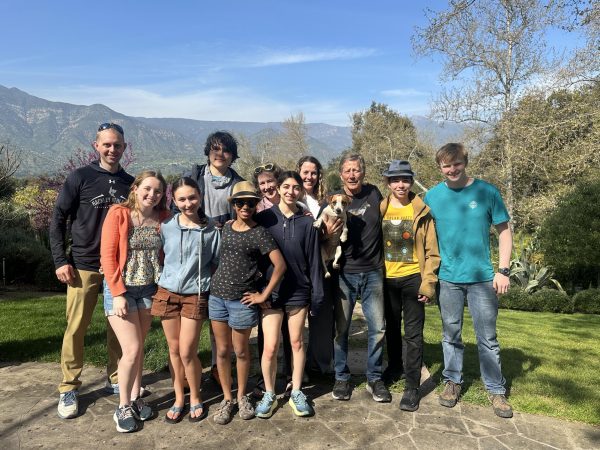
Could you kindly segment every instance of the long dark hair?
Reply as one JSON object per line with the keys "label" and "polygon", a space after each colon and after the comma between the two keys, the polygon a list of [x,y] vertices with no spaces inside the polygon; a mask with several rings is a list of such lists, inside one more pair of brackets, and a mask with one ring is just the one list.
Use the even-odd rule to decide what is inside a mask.
{"label": "long dark hair", "polygon": [[325,188],[323,178],[323,168],[321,164],[318,159],[312,156],[304,156],[299,159],[297,166],[297,172],[300,173],[302,165],[307,162],[315,165],[317,169],[317,182],[313,190],[313,194],[316,198],[319,203],[324,199],[325,195]]}

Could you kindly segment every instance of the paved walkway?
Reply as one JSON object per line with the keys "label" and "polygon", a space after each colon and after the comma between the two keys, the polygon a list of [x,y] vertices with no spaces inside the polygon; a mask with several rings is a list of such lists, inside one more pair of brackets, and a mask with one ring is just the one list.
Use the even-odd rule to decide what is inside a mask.
{"label": "paved walkway", "polygon": [[[194,425],[185,420],[175,425],[165,423],[164,416],[173,399],[168,372],[145,375],[144,382],[149,385],[152,393],[147,399],[159,412],[158,418],[145,423],[142,431],[127,435],[116,433],[112,417],[118,399],[103,392],[104,370],[90,366],[84,369],[84,385],[80,399],[80,417],[67,421],[59,419],[56,413],[57,398],[56,385],[59,380],[60,369],[58,364],[42,363],[4,364],[0,368],[0,449],[58,448],[87,449],[119,448],[158,449],[177,448],[268,449],[345,449],[349,448],[438,449],[471,448],[487,449],[600,448],[600,428],[517,412],[512,420],[496,418],[490,407],[481,407],[460,403],[451,410],[438,405],[435,393],[426,394],[417,413],[408,413],[398,410],[399,395],[395,395],[392,404],[376,404],[364,389],[355,390],[350,401],[342,402],[331,399],[329,383],[307,385],[306,393],[314,399],[316,414],[313,418],[296,418],[282,395],[278,407],[272,419],[243,421],[237,417],[227,426],[216,425],[210,418]],[[211,381],[203,384],[204,399],[213,411],[220,400],[216,387]],[[434,387],[424,385],[426,391]]]}
{"label": "paved walkway", "polygon": [[[199,423],[189,423],[186,418],[178,424],[172,425],[164,421],[165,413],[174,400],[169,375],[167,371],[144,375],[144,384],[149,386],[151,393],[146,399],[158,413],[158,417],[145,423],[141,431],[131,434],[117,434],[112,416],[119,398],[104,393],[105,370],[97,367],[84,367],[80,400],[80,417],[66,421],[58,418],[56,411],[58,397],[57,384],[60,380],[60,365],[51,363],[0,363],[0,450],[41,448],[54,449],[177,449],[182,448],[223,449],[347,449],[351,448],[422,449],[600,449],[600,427],[515,412],[513,419],[500,419],[494,415],[491,407],[482,407],[460,403],[452,410],[438,405],[434,385],[425,369],[422,375],[424,397],[417,413],[399,411],[400,394],[395,394],[391,404],[377,404],[364,389],[355,389],[349,402],[335,401],[331,396],[331,381],[314,379],[303,390],[314,402],[316,414],[313,418],[298,418],[294,416],[286,398],[280,394],[279,407],[272,418],[244,421],[237,417],[227,426],[216,425],[211,417]],[[365,361],[366,333],[364,321],[354,320],[352,326],[349,365],[353,374],[364,373]],[[218,387],[210,380],[203,383],[203,398],[211,416],[221,399]],[[279,380],[278,392],[284,391],[284,380]],[[355,312],[359,318],[362,312],[358,307]],[[253,387],[256,380],[251,378],[249,385]]]}

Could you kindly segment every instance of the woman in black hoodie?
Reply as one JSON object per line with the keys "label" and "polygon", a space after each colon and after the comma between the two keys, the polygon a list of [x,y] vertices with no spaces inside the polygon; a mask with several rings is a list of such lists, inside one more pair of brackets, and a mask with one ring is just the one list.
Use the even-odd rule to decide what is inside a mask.
{"label": "woman in black hoodie", "polygon": [[[289,403],[296,415],[301,416],[313,415],[314,411],[301,390],[301,386],[306,354],[303,342],[303,332],[306,316],[309,310],[312,317],[317,314],[323,301],[323,275],[320,259],[320,249],[317,229],[313,227],[313,217],[306,215],[296,203],[303,193],[302,180],[297,172],[287,171],[282,173],[278,179],[279,204],[258,214],[255,220],[270,232],[282,252],[288,269],[281,282],[272,294],[270,306],[262,311],[262,319],[264,338],[264,349],[261,363],[266,391],[255,410],[257,417],[267,418],[271,416],[277,404],[274,388],[281,323],[287,317],[293,356],[292,390]],[[270,274],[270,268],[267,272],[267,280]]]}

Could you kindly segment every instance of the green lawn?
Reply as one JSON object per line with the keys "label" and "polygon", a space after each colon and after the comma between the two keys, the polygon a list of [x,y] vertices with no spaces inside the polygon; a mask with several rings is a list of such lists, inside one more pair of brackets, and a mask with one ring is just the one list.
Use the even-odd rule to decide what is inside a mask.
{"label": "green lawn", "polygon": [[[66,326],[65,309],[65,295],[60,295],[30,299],[17,295],[20,299],[0,301],[0,360],[9,361],[32,361],[59,362],[63,334]],[[100,296],[92,321],[85,338],[85,362],[93,365],[104,366],[107,360],[106,345],[106,323]],[[152,371],[160,370],[168,365],[168,349],[160,321],[155,318],[145,344],[145,368]],[[208,325],[204,323],[200,344],[200,354],[203,364],[210,363],[210,344],[208,334]]]}
{"label": "green lawn", "polygon": [[[600,315],[535,313],[501,310],[498,322],[498,329],[504,373],[511,393],[510,401],[517,411],[541,414],[596,424],[600,424],[600,392],[597,388],[600,380]],[[0,361],[35,361],[58,362],[63,330],[66,322],[64,317],[65,299],[62,295],[29,299],[22,293],[17,300],[0,300]],[[476,346],[470,317],[466,311],[464,328],[465,354],[463,401],[483,405],[489,405],[480,379]],[[425,361],[435,380],[441,377],[442,352],[440,343],[441,323],[437,307],[426,307]],[[105,333],[105,318],[99,301],[92,324],[86,336],[86,362],[100,366],[106,364]],[[167,347],[159,322],[155,321],[146,343],[145,368],[151,370],[162,369],[167,363]],[[200,346],[203,365],[210,360],[210,345],[208,339],[208,328],[205,323]],[[403,382],[393,386],[393,390],[401,391]],[[361,344],[352,338],[351,347]]]}

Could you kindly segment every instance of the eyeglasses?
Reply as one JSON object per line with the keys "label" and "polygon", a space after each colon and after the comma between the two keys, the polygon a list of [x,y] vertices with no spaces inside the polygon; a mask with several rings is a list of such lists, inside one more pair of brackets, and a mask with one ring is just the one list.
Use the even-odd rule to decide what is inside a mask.
{"label": "eyeglasses", "polygon": [[113,129],[120,133],[120,134],[124,136],[124,131],[122,127],[119,125],[111,122],[109,123],[104,123],[99,126],[98,131],[98,132],[103,131],[109,129]]}
{"label": "eyeglasses", "polygon": [[255,208],[258,202],[256,199],[234,199],[232,202],[236,207],[241,208],[245,205],[246,205],[250,208]]}
{"label": "eyeglasses", "polygon": [[273,171],[274,167],[274,164],[270,163],[267,163],[267,164],[256,167],[254,172],[255,174],[259,174],[264,171]]}

